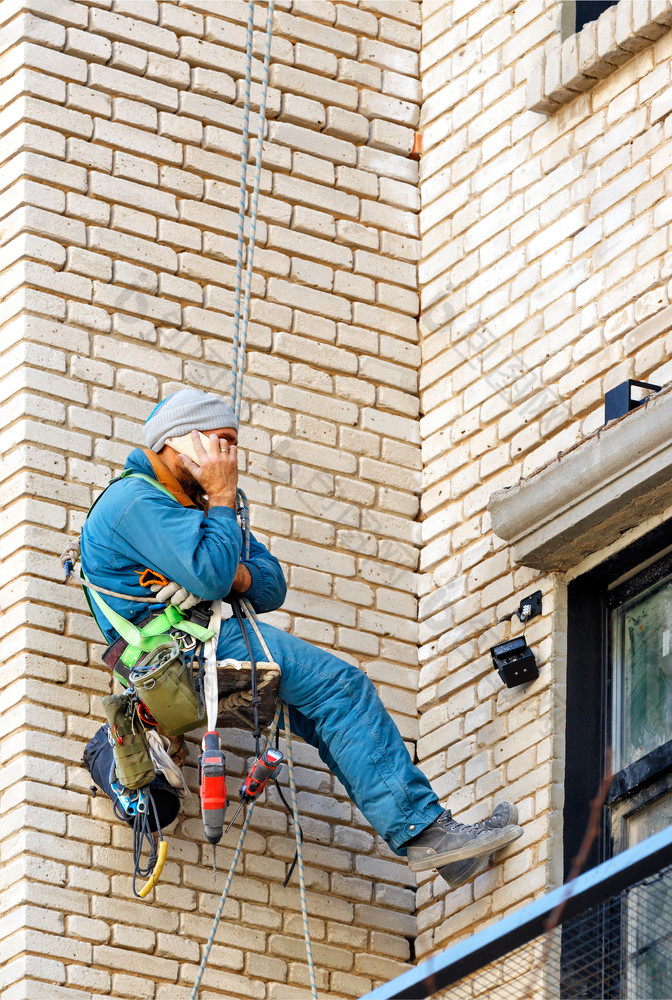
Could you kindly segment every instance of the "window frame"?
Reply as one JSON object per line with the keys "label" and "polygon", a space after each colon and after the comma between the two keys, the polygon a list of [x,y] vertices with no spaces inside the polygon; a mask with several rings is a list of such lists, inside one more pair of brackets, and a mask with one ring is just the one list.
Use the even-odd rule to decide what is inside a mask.
{"label": "window frame", "polygon": [[[592,801],[601,782],[606,750],[611,741],[613,682],[611,666],[611,638],[610,611],[672,571],[672,522],[667,522],[568,585],[567,668],[567,702],[565,748],[564,860],[566,876],[578,851],[588,823]],[[627,820],[633,814],[672,790],[672,744],[672,739],[615,774],[603,808],[599,835],[592,846],[586,867],[592,867],[624,849],[627,844]]]}
{"label": "window frame", "polygon": [[[565,880],[587,830],[593,800],[602,781],[606,747],[611,741],[613,678],[611,667],[611,610],[670,572],[672,564],[672,520],[668,521],[568,584],[565,755],[565,794],[563,829]],[[592,845],[584,868],[589,868],[626,849],[629,817],[672,791],[672,739],[615,774],[601,812],[599,833]],[[593,936],[597,948],[596,959],[602,968],[601,981],[584,994],[597,1000],[614,1000],[628,994],[632,971],[626,951],[628,913],[621,901],[614,901],[607,915],[599,908],[594,915]],[[572,962],[572,939],[563,933],[563,957],[561,975],[561,997],[573,998],[576,974]],[[608,917],[611,931],[605,936],[603,921]]]}
{"label": "window frame", "polygon": [[[672,552],[662,552],[659,557],[633,574],[621,583],[609,586],[606,601],[607,609],[611,613],[628,602],[641,595],[667,577],[672,579]],[[638,760],[618,770],[617,775],[623,775],[620,781],[623,790],[620,794],[625,794],[625,781],[630,782],[630,786],[633,790],[644,781],[654,777],[660,766],[659,760],[661,745]],[[612,675],[612,690],[611,709],[608,721],[608,744],[614,746],[612,727],[614,723],[613,701],[616,694],[613,688],[615,682],[614,671],[613,628],[609,627],[608,641],[606,653],[609,669]],[[668,743],[672,746],[672,735]]]}

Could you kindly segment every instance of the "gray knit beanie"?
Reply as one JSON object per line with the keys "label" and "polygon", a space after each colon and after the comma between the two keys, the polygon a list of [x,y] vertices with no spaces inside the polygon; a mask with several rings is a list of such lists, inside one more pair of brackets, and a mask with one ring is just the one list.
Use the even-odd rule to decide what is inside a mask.
{"label": "gray knit beanie", "polygon": [[144,425],[143,432],[148,447],[157,452],[163,448],[167,438],[179,437],[194,429],[205,432],[228,427],[238,430],[238,421],[231,406],[218,396],[206,393],[200,390],[186,388],[173,393],[155,407]]}

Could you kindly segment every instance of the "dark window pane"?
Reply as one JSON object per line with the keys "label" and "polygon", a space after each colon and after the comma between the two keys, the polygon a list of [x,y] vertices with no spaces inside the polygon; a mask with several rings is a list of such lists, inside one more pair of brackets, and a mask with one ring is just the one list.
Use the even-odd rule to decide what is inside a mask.
{"label": "dark window pane", "polygon": [[612,614],[613,640],[613,722],[614,768],[619,770],[640,759],[672,738],[672,651],[670,641],[672,633],[672,581],[669,577],[614,610]]}
{"label": "dark window pane", "polygon": [[603,11],[616,4],[617,0],[576,0],[576,12],[575,31],[580,31],[584,25],[597,19]]}

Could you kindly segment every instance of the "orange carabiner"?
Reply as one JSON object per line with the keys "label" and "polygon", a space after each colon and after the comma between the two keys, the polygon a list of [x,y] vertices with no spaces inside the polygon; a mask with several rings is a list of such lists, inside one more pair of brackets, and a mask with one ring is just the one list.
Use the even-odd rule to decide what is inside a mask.
{"label": "orange carabiner", "polygon": [[153,585],[158,585],[165,587],[170,582],[167,578],[157,571],[147,568],[139,576],[139,584],[144,587],[149,587]]}

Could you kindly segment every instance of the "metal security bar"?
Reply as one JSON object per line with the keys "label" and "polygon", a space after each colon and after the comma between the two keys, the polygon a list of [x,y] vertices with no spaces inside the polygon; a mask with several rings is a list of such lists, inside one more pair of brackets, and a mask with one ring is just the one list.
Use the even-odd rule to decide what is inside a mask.
{"label": "metal security bar", "polygon": [[629,849],[497,923],[367,994],[362,1000],[422,1000],[440,993],[443,1000],[476,1000],[495,997],[499,1000],[657,1000],[672,997],[672,826]]}

